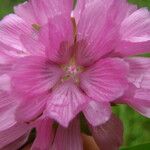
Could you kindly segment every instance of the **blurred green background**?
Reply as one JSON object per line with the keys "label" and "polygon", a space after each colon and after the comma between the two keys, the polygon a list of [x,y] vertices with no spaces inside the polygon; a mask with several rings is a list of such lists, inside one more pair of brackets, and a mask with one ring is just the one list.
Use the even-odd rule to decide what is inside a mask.
{"label": "blurred green background", "polygon": [[[126,106],[115,106],[114,110],[118,115],[120,117],[124,124],[125,131],[124,138],[124,146],[130,146],[139,144],[144,143],[150,142],[150,119],[147,119],[136,113],[131,109]],[[21,2],[23,2],[26,0],[0,0],[0,19],[7,14],[12,12],[13,10],[13,6]],[[146,7],[150,8],[150,0],[129,0],[129,2],[136,4],[140,7]]]}

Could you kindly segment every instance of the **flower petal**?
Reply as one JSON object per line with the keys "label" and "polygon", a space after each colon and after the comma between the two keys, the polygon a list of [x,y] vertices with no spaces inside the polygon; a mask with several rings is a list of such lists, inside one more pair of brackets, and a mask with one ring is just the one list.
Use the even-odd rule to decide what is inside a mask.
{"label": "flower petal", "polygon": [[114,28],[114,24],[111,23],[108,17],[108,11],[112,1],[108,1],[110,2],[106,4],[106,2],[102,1],[95,1],[86,5],[80,17],[80,19],[77,28],[78,28],[77,39],[78,41],[77,53],[76,55],[78,64],[81,65],[87,66],[90,65],[96,61],[101,57],[109,53],[113,50],[115,44],[117,33],[116,35],[117,28]]}
{"label": "flower petal", "polygon": [[6,130],[1,131],[0,134],[0,149],[6,148],[4,147],[11,143],[16,141],[17,140],[29,131],[29,129],[28,125],[24,124],[16,124],[10,128]]}
{"label": "flower petal", "polygon": [[150,90],[150,60],[149,58],[137,57],[133,57],[131,58],[125,59],[129,64],[130,69],[128,79],[130,83],[130,85],[128,89],[127,90],[124,95],[119,102],[127,104],[133,108],[138,112],[147,117],[150,117],[150,99],[149,101],[150,94],[149,96]]}
{"label": "flower petal", "polygon": [[119,97],[123,95],[124,92],[127,87],[127,81],[128,65],[121,59],[113,58],[109,58],[107,59],[102,59],[98,62],[92,66],[86,69],[86,71],[81,74],[80,77],[80,85],[86,94],[94,100],[103,101],[112,101]]}
{"label": "flower petal", "polygon": [[62,125],[66,127],[67,127],[69,123],[83,108],[83,107],[88,100],[82,92],[73,82],[69,81],[64,83],[58,87],[53,91],[51,96],[48,101],[47,108],[47,112],[49,116],[57,121]]}
{"label": "flower petal", "polygon": [[100,3],[104,5],[104,3],[107,4],[107,8],[108,7],[112,4],[112,0],[110,0],[109,1],[109,5],[107,1],[109,0],[82,0],[77,0],[75,7],[72,13],[72,17],[74,17],[76,21],[77,25],[79,21],[82,14],[85,10],[83,10],[87,7],[91,7],[89,6],[92,5],[95,3],[98,3],[96,4]]}
{"label": "flower petal", "polygon": [[116,50],[116,52],[123,56],[135,55],[144,53],[149,52],[150,40],[150,15],[149,11],[145,8],[142,8],[134,12],[130,15],[124,19],[121,25],[120,32],[120,42],[117,47]]}
{"label": "flower petal", "polygon": [[15,14],[22,18],[25,22],[28,22],[26,23],[33,25],[31,24],[36,24],[37,22],[37,20],[35,16],[33,8],[31,4],[31,2],[25,2],[21,4],[19,4],[19,5],[14,7]]}
{"label": "flower petal", "polygon": [[40,23],[42,25],[46,24],[48,21],[48,14],[46,14],[46,9],[48,8],[44,5],[46,5],[44,1],[40,0],[31,0],[30,2],[32,6],[35,16],[37,19],[38,23]]}
{"label": "flower petal", "polygon": [[146,117],[150,118],[150,98],[149,100],[150,94],[150,90],[149,90],[140,89],[136,90],[135,94],[132,100],[131,98],[128,103],[128,105],[135,109],[135,110]]}
{"label": "flower petal", "polygon": [[50,119],[46,119],[46,118],[42,120],[39,120],[36,125],[36,138],[31,148],[31,150],[49,150],[51,146],[53,140],[52,125],[52,121]]}
{"label": "flower petal", "polygon": [[28,35],[24,34],[25,35],[21,35],[20,38],[21,41],[26,50],[32,54],[32,55],[39,56],[45,56],[45,46],[41,43],[42,42],[37,39],[37,38],[30,36],[32,35]]}
{"label": "flower petal", "polygon": [[14,70],[12,81],[12,84],[16,91],[18,91],[18,93],[25,93],[29,95],[31,95],[43,93],[48,91],[58,82],[61,77],[62,73],[62,71],[58,66],[54,64],[46,58],[38,56],[28,56],[30,57],[25,57],[19,60],[13,70]]}
{"label": "flower petal", "polygon": [[83,148],[82,142],[81,140],[80,129],[80,125],[78,120],[75,120],[71,122],[68,128],[65,128],[60,126],[58,127],[54,141],[53,148],[59,150],[82,150]]}
{"label": "flower petal", "polygon": [[16,124],[15,115],[15,110],[17,105],[9,93],[5,91],[1,91],[0,89],[0,132],[9,128],[15,125]]}
{"label": "flower petal", "polygon": [[137,111],[143,115],[147,117],[150,117],[150,99],[149,101],[150,94],[149,96],[150,90],[150,60],[149,58],[139,57],[134,57],[130,58],[126,58],[125,60],[129,65],[129,73],[128,77],[129,83],[130,81],[129,87],[125,92],[123,96],[123,97],[116,101],[116,103],[122,103],[127,104]]}
{"label": "flower petal", "polygon": [[1,90],[4,91],[10,91],[11,89],[11,81],[10,77],[6,74],[4,74],[0,76],[0,92]]}
{"label": "flower petal", "polygon": [[[88,105],[83,112],[86,118],[92,126],[97,126],[104,123],[109,120],[109,119],[111,115],[111,108],[109,103],[105,102],[100,102],[90,101]],[[95,117],[92,116],[97,116]]]}
{"label": "flower petal", "polygon": [[[43,25],[47,23],[49,19],[50,17],[50,19],[58,15],[63,14],[65,16],[70,16],[72,8],[73,8],[73,1],[67,0],[57,0],[53,1],[49,0],[31,0],[31,3],[36,17],[38,21],[38,23],[39,23]],[[40,14],[39,12],[40,10]]]}
{"label": "flower petal", "polygon": [[150,60],[149,58],[139,57],[133,57],[131,58],[126,58],[125,60],[128,64],[129,62],[129,73],[128,80],[138,88],[149,89],[150,89]]}
{"label": "flower petal", "polygon": [[6,74],[10,73],[13,63],[13,59],[12,61],[11,57],[8,57],[10,56],[3,54],[5,53],[0,52],[0,75]]}
{"label": "flower petal", "polygon": [[[122,23],[121,30],[122,35],[122,39],[131,41],[132,42],[138,42],[147,40],[145,38],[147,37],[149,40],[149,36],[148,36],[150,32],[149,30],[150,26],[149,28],[150,19],[149,18],[150,14],[148,10],[149,9],[143,8],[140,9],[134,12],[126,18],[125,19]],[[139,35],[140,37],[142,34],[143,38],[142,37],[138,39]],[[135,25],[135,22],[137,22],[139,23]],[[134,24],[135,26],[132,25]],[[143,28],[144,27],[146,28]]]}
{"label": "flower petal", "polygon": [[43,95],[29,96],[31,97],[27,96],[25,98],[25,95],[22,99],[22,97],[18,100],[20,100],[20,104],[16,110],[16,120],[20,122],[24,122],[29,123],[33,121],[39,117],[43,112],[47,101],[48,95],[45,94]]}
{"label": "flower petal", "polygon": [[[44,41],[44,45],[48,46],[47,47],[46,53],[51,61],[62,64],[63,63],[67,63],[69,60],[72,53],[71,47],[73,43],[73,30],[72,23],[70,17],[61,15],[54,17],[47,26],[44,26],[40,33],[42,39],[43,37]],[[46,33],[46,37],[45,35]]]}
{"label": "flower petal", "polygon": [[75,18],[76,23],[77,25],[80,19],[80,17],[85,7],[86,1],[87,0],[77,0],[75,6],[75,7],[72,12],[71,17]]}
{"label": "flower petal", "polygon": [[28,133],[27,133],[23,135],[16,140],[4,147],[3,150],[11,150],[9,149],[18,150],[20,147],[21,149],[21,145],[22,146],[27,142],[29,135]]}
{"label": "flower petal", "polygon": [[28,26],[23,20],[16,15],[15,14],[11,14],[7,16],[0,22],[0,45],[1,51],[2,51],[7,54],[11,56],[19,57],[28,55],[28,53],[22,44],[20,40],[20,35],[23,34],[27,34],[31,33],[32,30]]}
{"label": "flower petal", "polygon": [[[129,3],[127,0],[113,0],[113,2],[111,6],[110,7],[108,14],[109,14],[109,18],[112,19],[113,23],[115,23],[115,24],[120,26],[120,25],[124,19],[130,15],[135,11],[137,10],[137,6]],[[107,3],[110,1],[108,0],[105,2]],[[106,0],[102,0],[104,1]],[[118,13],[119,12],[121,13]]]}
{"label": "flower petal", "polygon": [[146,89],[138,88],[131,84],[130,84],[129,88],[128,88],[123,96],[124,97],[122,97],[117,101],[116,102],[116,103],[120,103],[127,104],[138,112],[144,116],[150,118],[150,99],[149,101],[150,93],[150,89]]}
{"label": "flower petal", "polygon": [[121,145],[122,145],[123,141],[123,126],[121,122],[118,118],[113,115],[112,115],[110,119],[111,120],[109,120],[104,124],[96,127],[92,127],[91,125],[91,130],[94,138],[97,144],[101,150],[109,150],[111,147],[111,150],[118,150]]}
{"label": "flower petal", "polygon": [[2,75],[9,72],[11,70],[12,64],[0,64],[0,75]]}

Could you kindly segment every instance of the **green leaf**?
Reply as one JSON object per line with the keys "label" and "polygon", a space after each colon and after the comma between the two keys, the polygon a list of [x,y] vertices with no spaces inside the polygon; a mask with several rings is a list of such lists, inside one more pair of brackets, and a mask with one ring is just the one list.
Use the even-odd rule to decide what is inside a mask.
{"label": "green leaf", "polygon": [[150,143],[146,143],[148,144],[143,144],[136,146],[128,148],[123,148],[120,150],[150,150]]}
{"label": "green leaf", "polygon": [[127,0],[131,3],[133,3],[139,6],[140,7],[146,7],[150,8],[150,1],[148,0]]}

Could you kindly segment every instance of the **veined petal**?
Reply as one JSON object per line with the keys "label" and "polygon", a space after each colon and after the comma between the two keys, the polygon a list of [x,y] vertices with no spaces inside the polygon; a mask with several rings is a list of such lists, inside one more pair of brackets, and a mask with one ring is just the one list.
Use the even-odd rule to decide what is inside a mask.
{"label": "veined petal", "polygon": [[131,98],[128,103],[128,105],[135,109],[135,110],[146,117],[150,118],[150,98],[149,100],[150,94],[150,90],[142,89],[137,89],[135,92],[135,94],[132,100],[132,98]]}
{"label": "veined petal", "polygon": [[123,141],[123,127],[122,123],[118,118],[113,115],[112,115],[110,119],[105,123],[99,126],[95,127],[92,127],[91,125],[91,131],[94,138],[96,142],[100,149],[101,150],[109,150],[111,147],[111,150],[118,150],[121,145],[122,145]]}
{"label": "veined petal", "polygon": [[5,53],[0,52],[0,75],[1,75],[5,74],[10,73],[13,63],[13,59],[12,61],[11,57],[8,57],[10,56],[3,54]]}
{"label": "veined petal", "polygon": [[24,134],[28,133],[29,129],[29,126],[25,124],[16,124],[10,128],[6,130],[1,131],[0,134],[0,149],[6,148],[4,147],[12,143],[13,142],[14,142],[24,135]]}
{"label": "veined petal", "polygon": [[123,20],[123,21],[120,28],[120,41],[116,49],[116,53],[118,53],[122,56],[124,56],[135,55],[144,53],[149,52],[150,40],[150,15],[149,11],[145,8],[141,8],[141,9],[135,11]]}
{"label": "veined petal", "polygon": [[85,7],[86,1],[87,0],[77,0],[76,3],[74,10],[72,12],[71,17],[74,17],[75,19],[77,25],[79,21],[82,13]]}
{"label": "veined petal", "polygon": [[21,35],[20,38],[21,41],[26,50],[33,55],[38,56],[45,56],[45,47],[40,40],[34,37],[34,36],[23,34],[25,35]]}
{"label": "veined petal", "polygon": [[79,65],[83,65],[86,66],[90,65],[95,62],[101,57],[109,53],[113,50],[115,43],[116,39],[117,39],[116,35],[117,28],[114,28],[114,24],[111,22],[110,21],[108,12],[109,10],[110,4],[111,6],[112,1],[108,1],[110,2],[106,4],[106,2],[99,0],[101,1],[96,1],[96,0],[93,2],[89,2],[89,4],[86,4],[84,9],[81,14],[79,22],[77,26],[78,31],[77,32],[77,42],[78,40],[77,47],[77,53],[76,51],[77,62]]}
{"label": "veined petal", "polygon": [[23,135],[16,140],[4,147],[3,146],[3,150],[11,150],[9,149],[18,150],[20,148],[27,142],[29,135],[28,133],[27,133]]}
{"label": "veined petal", "polygon": [[17,104],[12,97],[12,95],[6,91],[4,91],[0,90],[0,132],[4,130],[8,129],[16,124],[15,115],[15,110],[17,106]]}
{"label": "veined petal", "polygon": [[14,14],[11,14],[7,16],[0,22],[0,45],[1,51],[2,51],[7,54],[11,56],[19,57],[28,55],[28,53],[22,44],[20,40],[20,35],[23,34],[27,34],[31,33],[31,28],[28,27],[28,26],[21,18]]}
{"label": "veined petal", "polygon": [[[149,29],[150,17],[149,19],[150,14],[148,10],[149,9],[143,8],[140,9],[134,12],[126,18],[124,20],[122,23],[121,27],[122,39],[131,41],[132,42],[136,42],[145,41],[144,36],[146,39],[146,34],[148,39],[150,37],[148,36],[150,33]],[[135,22],[137,22],[139,23],[135,25]],[[142,36],[139,40],[138,37],[139,37]],[[133,26],[134,25],[136,26]]]}
{"label": "veined petal", "polygon": [[[92,126],[97,126],[106,122],[110,119],[111,113],[111,108],[109,103],[107,102],[101,102],[91,101],[84,110],[83,112],[86,118]],[[92,117],[95,116],[97,117]]]}
{"label": "veined petal", "polygon": [[12,61],[13,59],[12,58],[1,51],[0,52],[0,64],[6,64]]}
{"label": "veined petal", "polygon": [[72,12],[72,17],[74,17],[76,21],[77,25],[83,12],[86,7],[91,7],[89,6],[93,3],[98,3],[96,4],[101,3],[103,2],[103,4],[106,3],[108,7],[111,5],[108,5],[110,4],[113,2],[109,0],[109,3],[109,4],[106,2],[108,1],[106,0],[77,0],[74,10]]}
{"label": "veined petal", "polygon": [[33,6],[32,8],[31,2],[25,2],[21,4],[19,4],[19,5],[14,7],[15,14],[19,16],[20,17],[29,24],[31,25],[34,24],[38,23],[34,13]]}
{"label": "veined petal", "polygon": [[12,64],[0,64],[0,75],[2,75],[10,72],[11,70]]}
{"label": "veined petal", "polygon": [[58,127],[54,141],[53,148],[59,150],[83,150],[83,148],[80,132],[80,125],[78,120],[73,120],[68,127],[69,128],[65,128],[61,126]]}
{"label": "veined petal", "polygon": [[12,80],[12,84],[16,91],[30,95],[38,94],[43,93],[48,91],[58,82],[61,77],[61,76],[63,73],[59,66],[53,63],[46,58],[45,57],[35,56],[29,56],[27,57],[21,58],[16,64],[13,69],[14,70]]}
{"label": "veined petal", "polygon": [[49,116],[57,121],[63,126],[67,127],[69,123],[83,108],[83,107],[88,100],[82,92],[73,82],[69,81],[67,82],[65,82],[54,90],[53,92],[52,90],[52,94],[48,101],[47,106],[47,112]]}
{"label": "veined petal", "polygon": [[1,90],[4,91],[10,91],[11,89],[11,81],[10,77],[6,74],[4,74],[0,76],[0,92]]}
{"label": "veined petal", "polygon": [[[71,14],[71,11],[73,7],[73,1],[71,0],[57,0],[53,1],[49,0],[33,0],[29,1],[31,2],[35,15],[39,23],[44,24],[46,24],[48,21],[50,17],[50,19],[61,14],[65,15],[66,16],[67,14],[68,18]],[[39,12],[40,10],[40,14]]]}
{"label": "veined petal", "polygon": [[127,81],[128,65],[122,59],[114,58],[109,58],[107,59],[102,59],[91,67],[87,68],[85,72],[81,73],[80,78],[80,85],[86,94],[94,100],[101,101],[112,101],[116,99],[123,95],[127,87]]}
{"label": "veined petal", "polygon": [[[55,17],[54,17],[47,26],[43,27],[43,28],[40,33],[41,37],[42,38],[44,39],[44,43],[47,47],[46,48],[46,54],[47,54],[49,59],[54,62],[62,64],[62,63],[64,64],[68,62],[72,54],[72,50],[71,47],[73,43],[73,29],[72,25],[71,18],[66,16],[60,15]],[[45,37],[45,34],[49,34],[47,35]]]}
{"label": "veined petal", "polygon": [[[137,10],[137,6],[129,3],[127,0],[113,0],[113,2],[110,7],[108,14],[109,14],[109,19],[111,19],[113,23],[115,23],[117,26],[116,27],[121,25],[122,21],[127,17],[133,13],[133,12]],[[106,1],[106,3],[110,2],[108,1],[110,0]],[[102,0],[104,1],[106,0]],[[119,12],[121,13],[118,13]]]}
{"label": "veined petal", "polygon": [[48,8],[44,5],[46,5],[44,1],[45,0],[30,0],[29,2],[31,3],[35,16],[36,17],[39,24],[43,25],[47,23],[48,21],[48,14],[46,14],[46,8]]}
{"label": "veined petal", "polygon": [[57,0],[53,1],[49,0],[31,0],[28,2],[26,2],[15,7],[15,13],[26,21],[30,24],[34,24],[38,23],[39,25],[43,25],[47,23],[49,19],[53,18],[55,16],[62,14],[67,15],[69,16],[73,7],[73,1],[71,0]]}
{"label": "veined petal", "polygon": [[116,103],[120,103],[127,104],[134,109],[134,110],[138,112],[144,116],[150,118],[150,98],[149,100],[150,94],[150,89],[146,89],[138,88],[131,84],[130,84],[129,88],[128,88],[123,96],[124,97],[122,97],[117,101],[116,102]]}
{"label": "veined petal", "polygon": [[138,112],[143,115],[147,117],[150,117],[150,102],[149,98],[150,88],[150,60],[149,58],[139,57],[133,57],[131,58],[126,58],[125,60],[128,64],[129,62],[129,72],[128,79],[130,83],[130,85],[129,87],[122,98],[117,102],[119,102],[127,104],[137,111]]}
{"label": "veined petal", "polygon": [[128,79],[130,83],[130,85],[128,89],[126,91],[122,98],[121,98],[116,102],[128,104],[130,106],[138,112],[143,115],[147,117],[150,117],[150,99],[149,101],[150,94],[149,96],[150,90],[150,84],[149,86],[150,80],[150,60],[149,58],[139,57],[134,57],[130,58],[126,58],[125,60],[129,65],[129,72]]}
{"label": "veined petal", "polygon": [[31,150],[49,150],[51,146],[53,139],[52,124],[53,122],[49,119],[46,118],[38,121],[37,120],[36,129],[36,138],[32,146]]}
{"label": "veined petal", "polygon": [[150,94],[149,96],[150,90],[150,84],[149,86],[150,80],[150,62],[149,58],[139,57],[134,57],[130,58],[126,58],[125,60],[128,64],[129,62],[129,72],[128,79],[130,83],[130,85],[129,87],[124,94],[123,97],[118,100],[117,103],[123,103],[127,104],[137,111],[138,112],[143,115],[147,117],[150,117],[150,99],[149,101]]}
{"label": "veined petal", "polygon": [[20,122],[24,122],[29,123],[35,120],[40,116],[43,114],[44,108],[45,108],[48,97],[48,94],[43,94],[45,95],[28,96],[26,96],[22,97],[21,95],[20,99],[18,98],[20,101],[20,103],[16,110],[16,115],[15,113],[16,119],[16,120]]}
{"label": "veined petal", "polygon": [[150,89],[150,60],[149,58],[139,57],[133,57],[131,58],[126,58],[125,60],[128,64],[129,62],[129,73],[128,80],[138,88],[149,89]]}

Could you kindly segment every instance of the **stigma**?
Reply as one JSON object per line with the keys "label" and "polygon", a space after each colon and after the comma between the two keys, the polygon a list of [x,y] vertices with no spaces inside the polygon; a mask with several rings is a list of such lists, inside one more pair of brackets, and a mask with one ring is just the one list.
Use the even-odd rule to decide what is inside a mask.
{"label": "stigma", "polygon": [[83,67],[77,65],[75,60],[76,59],[72,58],[69,63],[69,64],[62,66],[63,72],[64,70],[64,75],[61,81],[64,82],[64,81],[72,79],[75,83],[79,83],[80,82],[79,79],[79,74],[83,72],[84,68],[83,70]]}

